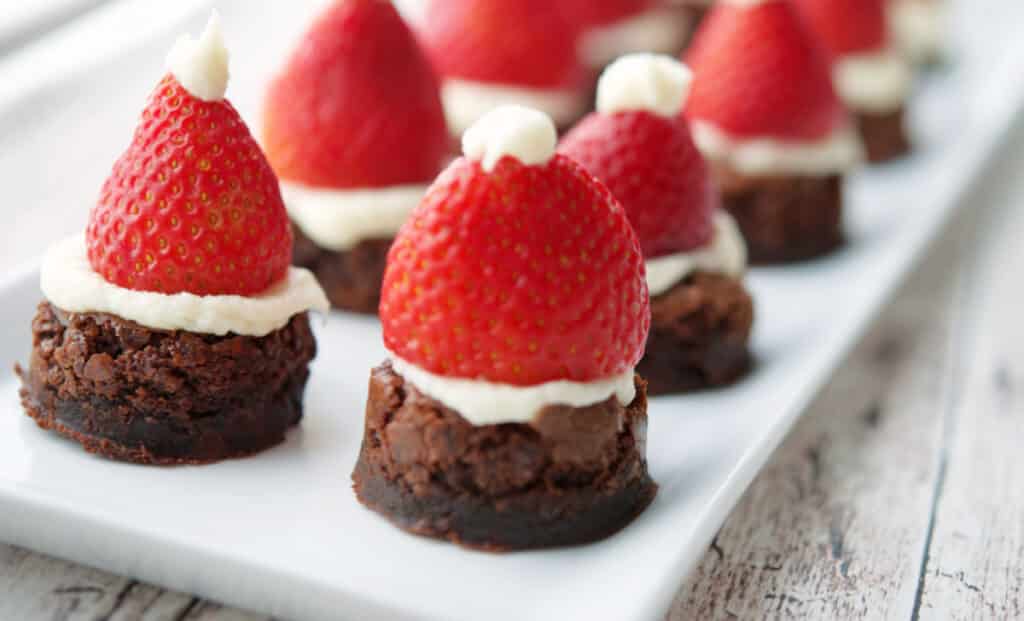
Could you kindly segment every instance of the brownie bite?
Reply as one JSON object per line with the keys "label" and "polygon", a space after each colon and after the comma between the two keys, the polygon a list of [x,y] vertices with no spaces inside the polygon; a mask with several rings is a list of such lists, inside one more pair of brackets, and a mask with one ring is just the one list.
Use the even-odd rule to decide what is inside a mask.
{"label": "brownie bite", "polygon": [[283,327],[264,336],[212,335],[152,329],[107,313],[67,313],[43,301],[32,323],[33,345],[28,369],[20,371],[22,386],[20,393],[25,412],[43,429],[51,429],[81,444],[88,451],[111,459],[147,464],[201,464],[253,454],[284,441],[286,431],[301,420],[303,394],[316,346],[306,313],[295,316]]}
{"label": "brownie bite", "polygon": [[350,249],[337,251],[320,247],[295,226],[294,237],[293,264],[309,270],[316,275],[332,305],[337,308],[365,314],[376,314],[380,299],[380,288],[387,256],[392,240],[388,238],[362,240]]}
{"label": "brownie bite", "polygon": [[709,162],[726,210],[733,216],[747,243],[751,264],[788,263],[816,258],[837,249],[842,243],[843,178],[860,164],[865,153],[856,122],[835,90],[829,55],[798,13],[796,3],[771,0],[757,3],[722,2],[713,6],[686,55],[694,73],[694,87],[683,117],[691,123],[696,143]]}
{"label": "brownie bite", "polygon": [[303,393],[316,347],[306,311],[329,309],[324,293],[310,272],[289,266],[293,239],[276,177],[238,113],[223,96],[227,86],[227,54],[215,13],[200,39],[180,38],[169,56],[170,70],[150,97],[130,145],[115,164],[91,212],[86,232],[56,243],[47,251],[41,270],[42,301],[32,324],[32,351],[27,368],[17,367],[24,410],[43,429],[53,430],[101,457],[144,464],[201,464],[250,455],[280,443],[303,416]]}
{"label": "brownie bite", "polygon": [[904,128],[904,111],[910,92],[912,71],[910,63],[891,38],[888,9],[889,0],[797,0],[794,4],[801,12],[810,28],[827,49],[832,60],[832,70],[837,92],[855,116],[869,162],[883,162],[906,154],[911,146]]}
{"label": "brownie bite", "polygon": [[363,444],[353,477],[355,491],[361,502],[409,532],[492,551],[584,544],[612,535],[641,513],[654,498],[657,488],[648,474],[645,460],[647,421],[643,382],[637,377],[635,400],[625,407],[614,398],[584,407],[552,405],[542,408],[531,422],[473,426],[457,412],[421,392],[385,363],[373,370],[370,380]]}
{"label": "brownie bite", "polygon": [[390,2],[335,2],[312,24],[286,65],[269,85],[264,102],[263,141],[269,159],[281,180],[281,189],[295,232],[294,264],[311,270],[322,284],[334,308],[368,314],[376,314],[383,268],[390,242],[449,156],[450,140],[440,96],[439,80],[415,37]]}
{"label": "brownie bite", "polygon": [[697,272],[690,275],[667,291],[651,298],[652,325],[645,353],[636,370],[647,380],[648,394],[653,396],[688,392],[729,385],[745,376],[751,367],[752,361],[749,344],[754,318],[754,301],[739,279],[718,273]]}
{"label": "brownie bite", "polygon": [[712,167],[722,194],[723,206],[734,219],[746,242],[750,262],[756,265],[782,264],[802,261],[828,254],[842,245],[844,240],[842,224],[842,198],[843,177],[838,174],[775,176],[739,173],[726,164],[720,163]]}
{"label": "brownie bite", "polygon": [[651,298],[652,321],[645,354],[638,367],[652,395],[684,392],[727,385],[742,377],[751,365],[748,343],[753,320],[753,301],[742,283],[747,264],[744,240],[732,217],[725,212],[708,166],[693,141],[687,125],[677,120],[691,82],[687,67],[668,56],[626,55],[608,67],[599,81],[597,109],[564,137],[558,150],[574,159],[608,186],[624,208],[635,230],[646,259],[646,277]]}
{"label": "brownie bite", "polygon": [[389,360],[371,372],[362,449],[352,476],[355,493],[362,503],[406,531],[480,549],[498,551],[581,544],[604,538],[623,528],[649,505],[658,490],[646,469],[646,384],[634,373],[649,327],[650,313],[639,247],[626,217],[606,188],[570,159],[555,153],[556,129],[549,116],[512,105],[490,112],[464,135],[464,157],[455,161],[437,180],[394,243],[385,272],[380,313]]}

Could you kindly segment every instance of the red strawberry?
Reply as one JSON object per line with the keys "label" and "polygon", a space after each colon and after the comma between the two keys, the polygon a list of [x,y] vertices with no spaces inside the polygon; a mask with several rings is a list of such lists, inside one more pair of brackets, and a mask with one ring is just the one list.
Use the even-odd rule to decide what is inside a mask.
{"label": "red strawberry", "polygon": [[129,147],[115,164],[91,213],[86,235],[89,259],[93,269],[111,283],[129,289],[167,293],[189,292],[199,295],[256,295],[285,276],[291,259],[292,239],[288,218],[280,194],[278,181],[259,147],[233,106],[225,100],[203,101],[190,94],[171,74],[164,78],[150,97]]}
{"label": "red strawberry", "polygon": [[449,150],[449,137],[441,104],[437,77],[414,37],[391,3],[378,0],[345,0],[334,4],[314,23],[280,75],[270,85],[264,105],[263,143],[276,172],[284,179],[314,186],[341,188],[378,187],[429,182],[440,172]]}
{"label": "red strawberry", "polygon": [[851,54],[868,53],[884,49],[887,43],[886,0],[795,0],[794,4],[803,16],[810,28],[822,41],[833,57],[837,58]]}
{"label": "red strawberry", "polygon": [[591,381],[630,371],[641,356],[649,327],[649,308],[641,252],[624,212],[606,188],[568,158],[556,154],[544,165],[527,166],[511,156],[501,158],[492,172],[485,172],[479,163],[461,157],[441,175],[399,234],[388,257],[380,311],[386,346],[398,357],[436,374],[529,386],[555,380]]}
{"label": "red strawberry", "polygon": [[788,1],[771,0],[748,6],[727,2],[717,3],[702,23],[686,58],[694,73],[694,84],[685,113],[691,119],[709,121],[724,131],[737,136],[762,137],[797,140],[815,140],[825,136],[846,118],[846,112],[833,88],[827,56]]}
{"label": "red strawberry", "polygon": [[630,110],[611,114],[593,113],[580,122],[561,142],[558,151],[575,160],[606,185],[622,204],[637,235],[646,259],[686,251],[709,243],[712,235],[712,216],[719,198],[711,182],[707,165],[697,149],[684,123],[643,110]]}
{"label": "red strawberry", "polygon": [[431,0],[421,34],[435,65],[443,76],[482,82],[514,85],[538,88],[576,87],[585,76],[585,70],[578,57],[576,43],[579,29],[568,20],[557,3],[549,0]]}
{"label": "red strawberry", "polygon": [[604,26],[644,12],[655,4],[654,0],[555,0],[572,22],[588,28]]}

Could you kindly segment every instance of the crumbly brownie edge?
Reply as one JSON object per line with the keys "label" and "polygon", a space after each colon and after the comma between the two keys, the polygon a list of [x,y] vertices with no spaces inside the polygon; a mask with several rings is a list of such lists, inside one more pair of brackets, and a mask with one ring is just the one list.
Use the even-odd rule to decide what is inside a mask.
{"label": "crumbly brownie edge", "polygon": [[386,363],[372,371],[363,446],[353,474],[354,490],[360,502],[408,532],[492,552],[584,544],[605,538],[624,528],[652,502],[658,488],[648,474],[646,462],[646,400],[643,380],[637,380],[638,397],[625,408],[613,400],[585,408],[549,407],[530,424],[508,424],[474,427],[456,413],[417,391]]}
{"label": "crumbly brownie edge", "polygon": [[388,253],[393,239],[377,239],[363,240],[351,249],[344,251],[334,251],[321,248],[297,227],[293,225],[294,238],[293,253],[293,264],[310,270],[319,281],[333,307],[344,310],[365,314],[376,314],[380,303],[381,287]]}
{"label": "crumbly brownie edge", "polygon": [[636,370],[648,382],[648,395],[659,395],[683,393],[725,386],[742,379],[753,365],[748,343],[754,319],[754,302],[740,280],[727,275],[699,272],[689,276],[666,292],[651,298],[652,323],[645,354]]}
{"label": "crumbly brownie edge", "polygon": [[202,464],[254,454],[284,441],[287,430],[301,421],[304,389],[316,348],[306,313],[294,317],[286,326],[263,337],[215,336],[153,330],[111,315],[63,313],[46,302],[40,304],[33,326],[33,349],[28,369],[18,369],[22,384],[20,395],[25,411],[41,428],[50,429],[79,443],[88,451],[111,459],[146,464]]}
{"label": "crumbly brownie edge", "polygon": [[736,221],[746,241],[751,264],[758,265],[790,263],[810,260],[832,252],[843,244],[842,219],[842,180],[841,175],[780,177],[746,177],[719,165],[714,170],[722,191],[723,205]]}
{"label": "crumbly brownie edge", "polygon": [[859,130],[866,149],[868,161],[872,163],[881,163],[896,159],[908,154],[913,149],[904,126],[905,109],[901,107],[896,110],[886,113],[870,113],[862,112],[857,115]]}

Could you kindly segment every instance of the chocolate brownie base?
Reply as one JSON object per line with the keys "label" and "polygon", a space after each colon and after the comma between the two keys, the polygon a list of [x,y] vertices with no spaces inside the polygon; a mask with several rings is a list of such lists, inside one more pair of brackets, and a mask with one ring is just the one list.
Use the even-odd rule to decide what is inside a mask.
{"label": "chocolate brownie base", "polygon": [[776,264],[808,260],[829,253],[842,245],[842,178],[838,175],[815,177],[747,177],[718,165],[715,174],[722,191],[724,206],[736,221],[747,243],[749,259],[752,264]]}
{"label": "chocolate brownie base", "polygon": [[861,113],[857,116],[859,129],[867,154],[868,160],[873,163],[879,163],[902,157],[910,152],[911,146],[905,130],[904,121],[905,112],[902,107],[896,111],[881,114]]}
{"label": "chocolate brownie base", "polygon": [[375,239],[362,241],[348,251],[333,251],[321,248],[301,231],[297,226],[293,226],[294,238],[293,261],[295,265],[309,269],[317,278],[324,290],[330,303],[336,308],[367,314],[377,314],[380,299],[380,292],[387,256],[392,239]]}
{"label": "chocolate brownie base", "polygon": [[754,314],[753,301],[740,280],[725,275],[706,273],[695,273],[664,293],[651,298],[652,323],[644,356],[636,370],[648,382],[648,394],[655,395],[686,392],[728,385],[743,377],[750,369],[752,359],[748,347]]}
{"label": "chocolate brownie base", "polygon": [[385,363],[371,373],[363,446],[353,474],[354,490],[362,503],[409,532],[480,549],[495,551],[581,544],[605,538],[623,528],[648,506],[658,489],[648,474],[645,455],[647,417],[644,381],[637,379],[637,396],[629,406],[621,406],[614,397],[605,402],[582,408],[551,406],[539,412],[532,423],[473,426],[455,412],[417,390]]}
{"label": "chocolate brownie base", "polygon": [[252,454],[284,441],[286,431],[301,420],[303,393],[316,347],[306,313],[293,317],[287,325],[263,337],[199,335],[185,332],[154,330],[108,314],[66,313],[43,301],[33,321],[33,349],[28,370],[17,369],[22,381],[21,397],[26,413],[45,429],[51,429],[82,444],[87,451],[118,460],[149,464],[207,463]]}

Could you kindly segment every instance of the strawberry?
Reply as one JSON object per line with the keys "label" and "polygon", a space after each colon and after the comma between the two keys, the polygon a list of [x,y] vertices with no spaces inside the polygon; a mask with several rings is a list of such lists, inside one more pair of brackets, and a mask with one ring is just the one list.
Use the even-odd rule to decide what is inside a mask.
{"label": "strawberry", "polygon": [[802,15],[810,29],[816,34],[835,59],[846,55],[868,53],[884,49],[887,43],[886,0],[794,0],[794,5]]}
{"label": "strawberry", "polygon": [[422,38],[437,68],[443,76],[481,82],[550,89],[578,87],[585,76],[585,70],[578,57],[576,43],[580,31],[563,13],[558,3],[549,0],[431,0],[421,32]]}
{"label": "strawberry", "polygon": [[116,162],[91,213],[86,233],[89,262],[94,270],[112,284],[129,289],[170,294],[185,292],[201,295],[255,295],[285,277],[291,258],[292,238],[288,219],[280,194],[278,181],[259,147],[233,106],[225,100],[205,101],[193,96],[170,73],[162,80],[150,98],[129,147]]}
{"label": "strawberry", "polygon": [[770,0],[750,5],[728,2],[717,3],[703,22],[687,55],[687,61],[694,73],[694,82],[685,113],[691,119],[711,122],[725,132],[741,137],[769,137],[785,140],[816,140],[824,137],[846,119],[846,112],[833,87],[827,55],[788,1]]}
{"label": "strawberry", "polygon": [[264,104],[263,142],[272,165],[282,178],[312,186],[339,188],[358,188],[427,183],[442,169],[450,144],[440,97],[438,80],[424,52],[391,3],[378,0],[344,0],[334,4],[313,24],[281,73],[270,84]]}
{"label": "strawberry", "polygon": [[638,237],[645,257],[650,258],[687,251],[708,244],[712,235],[712,216],[719,198],[711,182],[707,165],[697,149],[685,124],[678,120],[664,117],[645,110],[630,110],[611,114],[593,113],[583,120],[563,138],[558,150],[576,161],[608,186],[614,196],[621,202]]}
{"label": "strawberry", "polygon": [[649,326],[649,307],[641,250],[622,209],[604,186],[567,157],[555,154],[545,164],[527,165],[507,154],[487,173],[479,162],[460,157],[442,174],[398,235],[388,257],[380,311],[386,347],[398,357],[436,374],[516,385],[532,385],[555,380],[591,381],[630,371],[641,357]]}
{"label": "strawberry", "polygon": [[642,13],[650,8],[655,4],[654,0],[555,0],[572,22],[587,28],[605,26]]}

